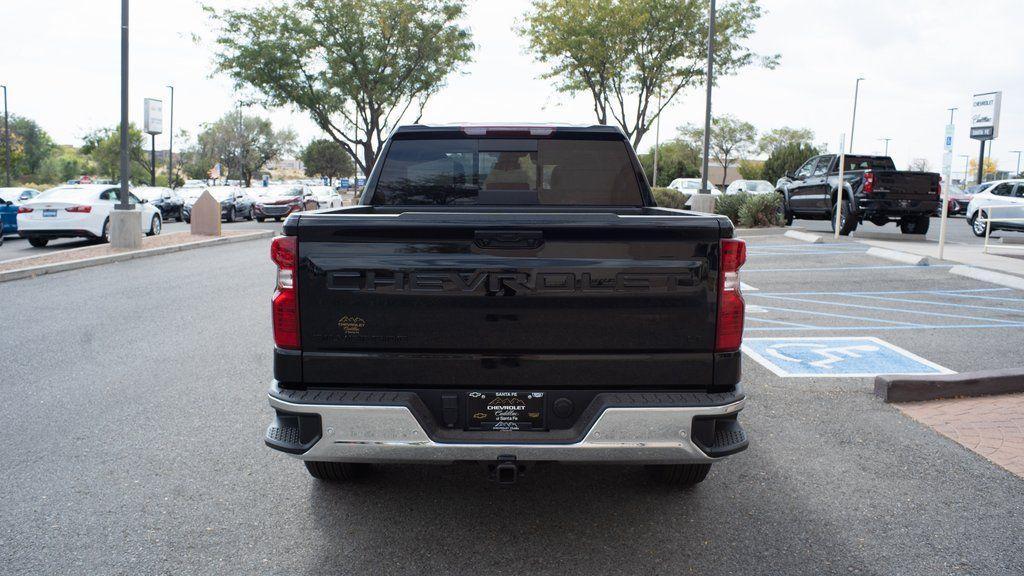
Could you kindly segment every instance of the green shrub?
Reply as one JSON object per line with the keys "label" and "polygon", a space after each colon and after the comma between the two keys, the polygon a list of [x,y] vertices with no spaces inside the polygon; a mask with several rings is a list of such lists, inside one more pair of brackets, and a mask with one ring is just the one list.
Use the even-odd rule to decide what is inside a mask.
{"label": "green shrub", "polygon": [[668,188],[662,188],[652,188],[652,192],[657,205],[661,207],[677,209],[687,209],[686,204],[690,195]]}
{"label": "green shrub", "polygon": [[739,226],[747,228],[778,226],[782,224],[779,212],[780,202],[780,195],[775,193],[769,194],[755,194],[747,196],[739,211]]}
{"label": "green shrub", "polygon": [[727,216],[735,225],[738,225],[740,209],[750,196],[748,193],[733,194],[717,196],[715,203],[715,212],[719,214]]}

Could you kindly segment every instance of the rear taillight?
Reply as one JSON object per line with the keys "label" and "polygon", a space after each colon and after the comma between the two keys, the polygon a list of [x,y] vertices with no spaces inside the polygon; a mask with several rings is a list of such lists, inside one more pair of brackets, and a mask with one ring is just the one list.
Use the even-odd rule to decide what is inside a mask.
{"label": "rear taillight", "polygon": [[865,193],[872,193],[874,184],[874,175],[870,172],[866,172],[863,177],[863,186],[862,191]]}
{"label": "rear taillight", "polygon": [[744,324],[745,306],[740,287],[739,270],[746,261],[746,248],[745,241],[737,239],[723,239],[721,243],[721,251],[718,292],[719,298],[715,352],[730,352],[738,350],[741,344]]}
{"label": "rear taillight", "polygon": [[25,207],[23,206],[18,208],[17,213],[20,214],[30,213],[34,211],[33,210],[32,208]]}
{"label": "rear taillight", "polygon": [[272,319],[275,344],[280,348],[295,349],[300,348],[299,317],[296,282],[297,276],[297,242],[294,236],[281,236],[273,239],[271,246],[271,259],[278,267],[276,289],[272,302]]}
{"label": "rear taillight", "polygon": [[69,207],[65,209],[67,212],[76,213],[91,213],[91,206],[80,205],[76,206]]}

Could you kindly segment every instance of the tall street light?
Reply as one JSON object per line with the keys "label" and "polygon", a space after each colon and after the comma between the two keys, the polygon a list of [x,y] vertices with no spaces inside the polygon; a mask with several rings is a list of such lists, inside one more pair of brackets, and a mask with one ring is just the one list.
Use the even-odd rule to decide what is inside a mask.
{"label": "tall street light", "polygon": [[713,79],[713,66],[715,23],[716,10],[715,5],[715,0],[710,0],[709,15],[709,32],[707,42],[707,57],[706,100],[705,123],[703,149],[702,179],[700,193],[705,194],[711,193],[708,187],[709,155],[711,128],[712,83]]}
{"label": "tall street light", "polygon": [[121,107],[120,130],[120,187],[119,202],[115,208],[119,210],[130,210],[129,197],[129,112],[128,108],[129,86],[128,82],[129,66],[129,0],[122,0],[121,37]]}
{"label": "tall street light", "polygon": [[10,187],[10,139],[9,124],[7,100],[7,85],[2,85],[4,96],[4,131],[5,153],[6,179],[5,186]]}
{"label": "tall street light", "polygon": [[1015,176],[1019,175],[1020,173],[1020,162],[1022,151],[1018,150],[1014,150],[1016,151],[1011,151],[1009,152],[1017,154],[1017,159]]}
{"label": "tall street light", "polygon": [[892,139],[893,138],[884,137],[886,138],[881,138],[878,140],[883,141],[884,141],[885,145],[885,150],[884,155],[888,157],[888,147],[889,143]]}
{"label": "tall street light", "polygon": [[173,130],[174,108],[174,85],[167,85],[166,87],[170,89],[170,115],[168,165],[168,188],[174,188],[173,173]]}
{"label": "tall street light", "polygon": [[856,115],[859,92],[859,83],[865,78],[861,77],[857,77],[855,85],[855,94],[853,106],[853,111],[850,134],[849,147],[850,153],[853,153],[854,131],[856,120]]}

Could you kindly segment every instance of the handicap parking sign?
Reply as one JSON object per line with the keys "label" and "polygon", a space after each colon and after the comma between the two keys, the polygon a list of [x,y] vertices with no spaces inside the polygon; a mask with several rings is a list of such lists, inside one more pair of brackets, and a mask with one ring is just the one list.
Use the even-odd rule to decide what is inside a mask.
{"label": "handicap parking sign", "polygon": [[743,352],[778,376],[787,377],[872,377],[882,374],[950,374],[952,371],[896,346],[875,337],[792,337],[788,338],[749,338],[744,340]]}

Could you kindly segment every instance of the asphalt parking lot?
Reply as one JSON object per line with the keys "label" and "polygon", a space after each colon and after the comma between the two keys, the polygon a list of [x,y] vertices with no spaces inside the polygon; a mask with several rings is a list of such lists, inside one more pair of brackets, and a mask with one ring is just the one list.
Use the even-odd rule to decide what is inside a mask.
{"label": "asphalt parking lot", "polygon": [[[1024,481],[873,398],[870,377],[780,377],[748,357],[743,362],[749,407],[740,415],[751,437],[751,449],[715,465],[704,484],[682,493],[658,487],[637,468],[552,466],[534,469],[510,490],[488,483],[477,467],[389,466],[348,487],[313,482],[299,462],[264,448],[261,436],[270,416],[264,393],[271,374],[269,302],[274,276],[266,241],[251,241],[0,284],[5,301],[19,303],[5,310],[5,356],[0,407],[10,420],[2,448],[5,488],[0,497],[0,572],[15,574],[648,574],[1024,574]],[[1007,366],[1019,360],[1024,337],[1024,294],[952,275],[942,266],[908,268],[866,255],[857,243],[810,245],[775,236],[751,239],[747,267],[748,337],[873,336],[947,369],[958,371]]]}

